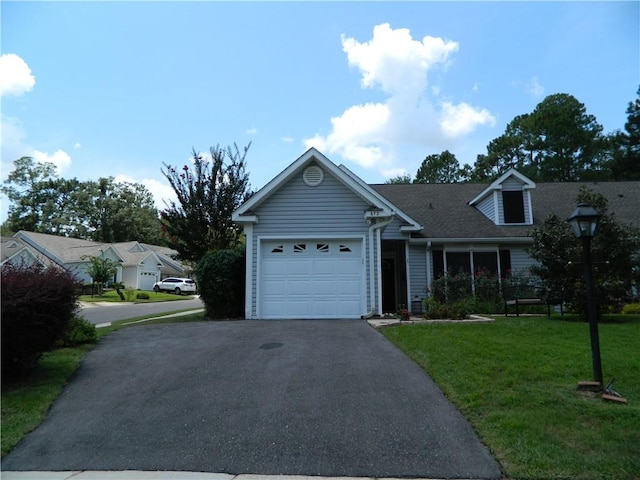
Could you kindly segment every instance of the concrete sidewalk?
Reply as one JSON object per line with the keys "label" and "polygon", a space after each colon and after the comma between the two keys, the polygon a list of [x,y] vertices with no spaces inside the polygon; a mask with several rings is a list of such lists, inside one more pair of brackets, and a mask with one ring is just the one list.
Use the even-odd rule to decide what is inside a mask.
{"label": "concrete sidewalk", "polygon": [[[1,480],[350,480],[407,480],[403,479],[368,477],[316,477],[293,475],[260,475],[252,474],[234,475],[219,473],[187,472],[164,472],[124,471],[69,471],[67,472],[2,472],[0,476]],[[412,478],[412,480],[439,480],[437,479],[430,479]]]}

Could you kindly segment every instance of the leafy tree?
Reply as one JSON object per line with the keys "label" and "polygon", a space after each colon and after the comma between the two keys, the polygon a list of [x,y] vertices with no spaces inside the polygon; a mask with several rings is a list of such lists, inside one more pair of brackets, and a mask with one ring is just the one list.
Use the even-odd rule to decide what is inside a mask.
{"label": "leafy tree", "polygon": [[152,244],[161,244],[162,240],[160,219],[151,194],[143,185],[132,183],[116,183],[112,177],[101,178],[98,182],[59,178],[52,163],[37,163],[30,157],[22,157],[14,162],[15,168],[4,182],[1,190],[11,202],[7,221],[3,228],[6,232],[22,230],[108,242],[118,242],[134,240]]}
{"label": "leafy tree", "polygon": [[238,146],[223,148],[219,146],[210,148],[211,161],[193,151],[193,165],[185,165],[180,169],[164,164],[163,174],[167,179],[176,194],[178,201],[169,203],[168,208],[161,212],[163,226],[168,239],[178,251],[183,259],[198,262],[208,251],[231,248],[241,243],[241,228],[232,221],[232,212],[251,196],[248,174],[245,172],[246,158],[250,143],[241,151]]}
{"label": "leafy tree", "polygon": [[[616,306],[617,300],[631,295],[631,287],[639,284],[638,271],[640,264],[638,253],[640,249],[640,229],[619,223],[614,214],[608,212],[607,199],[583,186],[576,200],[577,204],[583,202],[590,204],[601,214],[598,231],[592,242],[592,256],[594,264],[594,285],[596,289],[597,303],[603,306]],[[529,251],[530,255],[539,263],[531,268],[532,273],[540,278],[551,288],[552,296],[558,299],[562,298],[580,312],[585,312],[585,292],[583,280],[582,246],[571,230],[567,221],[552,214],[541,226],[532,232],[533,244]]]}
{"label": "leafy tree", "polygon": [[56,169],[54,163],[36,163],[32,157],[24,156],[14,161],[14,170],[10,173],[0,189],[12,203],[8,211],[8,219],[11,229],[18,230],[38,231],[44,216],[43,207],[46,202],[48,190],[46,186],[48,181],[57,178]]}
{"label": "leafy tree", "polygon": [[633,102],[629,102],[626,112],[628,117],[624,127],[625,131],[612,135],[610,140],[613,145],[612,177],[616,180],[640,180],[640,86],[637,92],[637,97]]}
{"label": "leafy tree", "polygon": [[386,184],[408,184],[412,183],[412,179],[410,175],[408,174],[404,174],[406,175],[400,175],[393,177],[389,179],[384,182]]}
{"label": "leafy tree", "polygon": [[113,279],[117,271],[119,264],[119,262],[110,259],[103,256],[98,257],[94,256],[89,256],[84,258],[90,262],[90,264],[86,270],[88,275],[92,278],[94,286],[98,286],[98,295],[102,297],[102,290],[105,283]]}
{"label": "leafy tree", "polygon": [[108,243],[135,240],[145,243],[154,244],[163,244],[161,225],[158,212],[154,205],[153,196],[144,185],[128,182],[115,182],[113,177],[100,178],[97,183],[92,183],[95,206],[91,219],[92,230],[91,237],[94,240]]}
{"label": "leafy tree", "polygon": [[514,167],[534,181],[576,181],[605,180],[610,178],[610,168],[606,161],[606,141],[602,134],[602,128],[593,115],[587,114],[585,106],[574,97],[567,94],[555,94],[547,97],[537,105],[532,113],[517,116],[508,124],[504,134],[490,142],[487,148],[487,155],[480,155],[474,166],[473,178],[480,180],[491,180]]}
{"label": "leafy tree", "polygon": [[460,165],[454,154],[446,150],[439,154],[428,155],[423,161],[416,174],[415,183],[458,183],[464,180],[465,171]]}

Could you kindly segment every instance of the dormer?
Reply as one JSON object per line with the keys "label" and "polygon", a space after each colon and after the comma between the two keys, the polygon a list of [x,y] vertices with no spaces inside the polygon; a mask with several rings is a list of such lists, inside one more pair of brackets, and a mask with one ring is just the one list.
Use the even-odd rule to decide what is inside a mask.
{"label": "dormer", "polygon": [[532,190],[536,187],[535,183],[514,169],[510,169],[474,198],[468,204],[476,208],[497,225],[503,226],[518,225],[533,225],[533,217],[531,195]]}

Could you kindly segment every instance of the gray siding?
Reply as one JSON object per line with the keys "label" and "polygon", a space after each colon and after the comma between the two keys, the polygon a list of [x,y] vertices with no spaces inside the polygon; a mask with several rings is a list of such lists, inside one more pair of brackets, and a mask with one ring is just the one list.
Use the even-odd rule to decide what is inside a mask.
{"label": "gray siding", "polygon": [[361,234],[367,231],[367,226],[364,219],[364,212],[368,206],[363,200],[356,196],[329,174],[325,174],[325,179],[319,187],[308,187],[302,180],[299,174],[276,192],[255,210],[260,221],[255,225],[254,230],[257,235],[312,235],[335,234]]}
{"label": "gray siding", "polygon": [[512,176],[511,177],[506,179],[501,185],[502,185],[502,190],[507,191],[521,191],[523,187],[523,185],[521,181]]}
{"label": "gray siding", "polygon": [[528,267],[535,263],[533,259],[525,252],[526,247],[522,246],[516,246],[508,247],[504,246],[501,248],[510,248],[511,254],[511,268],[512,272],[528,272]]}
{"label": "gray siding", "polygon": [[409,296],[412,301],[417,296],[421,301],[426,297],[425,288],[427,285],[427,261],[426,257],[427,253],[426,245],[410,245],[408,250],[409,258],[409,275],[410,287]]}
{"label": "gray siding", "polygon": [[409,238],[409,234],[401,232],[399,228],[403,225],[406,225],[406,223],[400,219],[396,217],[389,225],[385,227],[382,236],[382,240],[405,240]]}
{"label": "gray siding", "polygon": [[494,222],[496,221],[495,216],[495,208],[494,197],[493,193],[485,199],[478,203],[477,208],[489,219]]}

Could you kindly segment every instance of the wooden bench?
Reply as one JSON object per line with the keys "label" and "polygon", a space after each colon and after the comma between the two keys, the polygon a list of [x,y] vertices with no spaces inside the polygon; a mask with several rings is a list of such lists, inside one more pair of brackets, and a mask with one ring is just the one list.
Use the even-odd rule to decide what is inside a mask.
{"label": "wooden bench", "polygon": [[547,316],[551,316],[551,306],[547,299],[547,292],[546,288],[535,285],[518,285],[518,286],[503,287],[503,294],[505,310],[505,316],[509,316],[509,307],[515,307],[516,316],[519,316],[521,306],[541,305],[547,305]]}

